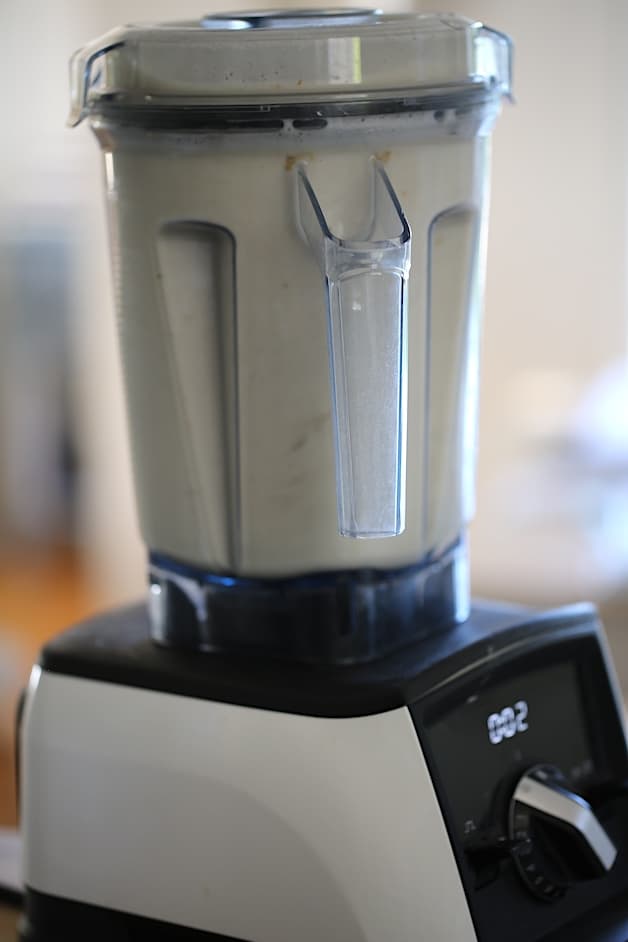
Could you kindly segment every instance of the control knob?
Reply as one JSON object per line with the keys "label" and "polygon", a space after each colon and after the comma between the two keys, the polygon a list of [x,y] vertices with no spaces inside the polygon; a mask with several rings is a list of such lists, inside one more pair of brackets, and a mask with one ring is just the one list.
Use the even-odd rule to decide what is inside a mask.
{"label": "control knob", "polygon": [[553,766],[535,766],[527,771],[517,782],[509,807],[509,834],[511,851],[521,876],[529,889],[537,896],[549,902],[559,899],[571,884],[605,875],[613,866],[617,855],[616,848],[588,802],[568,788],[560,771]]}

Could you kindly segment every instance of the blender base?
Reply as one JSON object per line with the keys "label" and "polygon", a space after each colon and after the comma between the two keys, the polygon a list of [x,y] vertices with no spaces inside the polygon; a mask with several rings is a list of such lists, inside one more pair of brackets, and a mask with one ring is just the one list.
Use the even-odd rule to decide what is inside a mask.
{"label": "blender base", "polygon": [[[27,911],[22,920],[19,938],[20,942],[93,942],[174,942],[245,942],[234,938],[186,928],[114,911],[45,895],[30,891],[28,895]],[[544,938],[544,942],[625,942],[628,937],[628,900],[616,900],[599,912],[570,926],[565,930]]]}
{"label": "blender base", "polygon": [[[584,605],[541,614],[510,606],[481,605],[464,624],[376,662],[348,667],[317,667],[224,654],[191,655],[153,645],[146,610],[139,606],[97,618],[58,637],[44,649],[27,693],[21,731],[21,801],[25,854],[26,909],[22,942],[196,939],[248,942],[316,942],[324,938],[355,942],[453,942],[624,942],[628,936],[628,803],[622,789],[628,767],[613,674],[594,609]],[[439,717],[455,703],[468,704],[495,688],[498,701],[506,678],[540,676],[550,663],[562,668],[574,662],[582,672],[587,718],[598,753],[592,754],[606,798],[601,817],[618,850],[617,862],[606,876],[582,884],[551,905],[537,900],[523,885],[510,858],[500,859],[492,876],[478,868],[456,824],[456,790],[481,764],[452,741],[454,773],[449,774],[437,734]],[[526,762],[557,758],[536,753],[537,718],[534,709],[520,747]],[[511,779],[487,768],[488,792]],[[506,742],[489,755],[505,756]],[[539,717],[539,734],[552,720]]]}
{"label": "blender base", "polygon": [[27,893],[26,909],[21,922],[19,940],[23,942],[82,942],[148,942],[243,942],[232,937],[191,929],[104,908],[38,893],[32,890]]}

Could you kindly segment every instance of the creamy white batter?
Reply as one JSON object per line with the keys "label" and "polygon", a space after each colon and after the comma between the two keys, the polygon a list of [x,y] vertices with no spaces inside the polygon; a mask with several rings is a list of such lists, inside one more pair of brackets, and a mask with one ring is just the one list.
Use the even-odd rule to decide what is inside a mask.
{"label": "creamy white batter", "polygon": [[[251,576],[274,576],[340,568],[401,566],[415,563],[457,541],[471,516],[475,451],[478,324],[481,305],[488,138],[497,103],[462,117],[424,113],[414,117],[349,119],[337,130],[209,134],[181,134],[98,128],[105,154],[122,352],[124,360],[136,484],[143,537],[150,548],[214,571]],[[295,165],[303,159],[333,232],[349,238],[359,232],[368,212],[372,155],[382,160],[413,230],[408,310],[408,405],[406,531],[390,539],[352,540],[338,534],[324,284],[317,262],[295,226]]]}

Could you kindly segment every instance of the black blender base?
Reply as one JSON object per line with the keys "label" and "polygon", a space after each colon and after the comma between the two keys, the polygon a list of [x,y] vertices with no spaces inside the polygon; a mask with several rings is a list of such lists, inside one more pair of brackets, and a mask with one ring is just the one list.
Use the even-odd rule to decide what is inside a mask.
{"label": "black blender base", "polygon": [[28,889],[25,895],[25,909],[19,931],[19,942],[253,942],[165,923],[96,906],[64,899]]}
{"label": "black blender base", "polygon": [[[116,911],[63,899],[27,889],[25,899],[25,911],[19,931],[19,942],[256,942],[182,927]],[[582,920],[546,937],[541,942],[628,942],[628,896],[622,896]]]}
{"label": "black blender base", "polygon": [[500,650],[523,644],[529,649],[546,641],[548,634],[566,634],[597,624],[597,613],[591,605],[582,604],[541,612],[513,605],[483,602],[474,604],[469,619],[371,662],[348,665],[308,664],[270,655],[264,657],[234,652],[214,651],[204,653],[165,648],[154,643],[146,605],[136,605],[93,618],[55,637],[41,652],[40,667],[48,672],[225,703],[303,715],[327,717],[351,717],[371,715],[413,704],[432,688],[443,683],[459,671],[496,656]]}
{"label": "black blender base", "polygon": [[[95,618],[55,638],[42,652],[40,663],[45,672],[197,699],[310,716],[361,717],[409,706],[437,795],[448,815],[450,781],[440,773],[429,739],[429,718],[445,697],[458,697],[458,686],[498,683],[502,664],[545,666],[549,650],[569,651],[579,665],[586,654],[588,674],[601,680],[588,701],[597,705],[590,718],[595,739],[610,757],[616,738],[621,770],[614,777],[618,786],[625,781],[625,742],[604,668],[597,613],[591,605],[577,605],[545,613],[497,603],[477,603],[468,621],[373,662],[340,666],[289,664],[279,658],[250,657],[225,652],[204,654],[166,649],[152,642],[146,606],[139,605]],[[489,886],[477,887],[448,816],[446,820],[479,942],[507,942],[506,925],[519,942],[628,942],[628,843],[621,841],[622,858],[608,878],[572,893],[553,909],[528,895],[511,868]],[[213,940],[217,942],[256,942],[181,927],[41,893],[27,888],[21,942],[143,942],[147,940]],[[628,835],[628,806],[622,813],[620,833]],[[99,854],[99,847],[86,847],[85,853]],[[93,887],[93,898],[98,898],[98,885]],[[242,905],[247,903],[244,886]]]}

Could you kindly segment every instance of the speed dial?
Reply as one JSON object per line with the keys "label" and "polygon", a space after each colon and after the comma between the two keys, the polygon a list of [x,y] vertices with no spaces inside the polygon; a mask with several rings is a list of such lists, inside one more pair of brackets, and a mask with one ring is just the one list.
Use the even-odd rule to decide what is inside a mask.
{"label": "speed dial", "polygon": [[604,875],[613,867],[617,853],[616,848],[588,802],[567,788],[563,777],[557,768],[550,766],[535,766],[527,771],[517,782],[509,807],[509,835],[513,856],[521,876],[532,893],[549,902],[559,899],[570,885]]}

